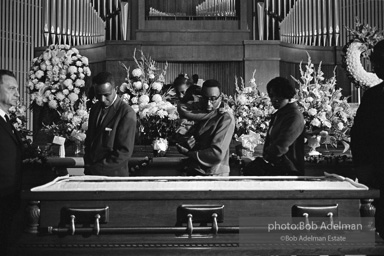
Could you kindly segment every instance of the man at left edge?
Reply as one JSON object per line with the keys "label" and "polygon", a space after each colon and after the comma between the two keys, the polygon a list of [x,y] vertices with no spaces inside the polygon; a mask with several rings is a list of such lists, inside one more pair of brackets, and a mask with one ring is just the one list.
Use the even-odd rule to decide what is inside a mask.
{"label": "man at left edge", "polygon": [[19,202],[21,186],[21,177],[23,146],[20,136],[9,120],[9,108],[16,106],[19,99],[18,83],[17,83],[15,75],[10,71],[6,70],[0,70],[0,249],[1,255],[6,255],[12,241],[10,234],[13,234],[12,227],[15,221],[15,215],[19,207]]}

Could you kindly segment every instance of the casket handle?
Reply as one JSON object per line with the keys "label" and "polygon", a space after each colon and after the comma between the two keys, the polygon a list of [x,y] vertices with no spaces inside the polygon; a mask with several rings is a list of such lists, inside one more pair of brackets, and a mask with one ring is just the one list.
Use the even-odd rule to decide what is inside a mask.
{"label": "casket handle", "polygon": [[75,233],[75,217],[76,219],[75,215],[70,215],[70,231],[71,235],[74,235]]}
{"label": "casket handle", "polygon": [[99,235],[100,231],[100,225],[99,221],[101,217],[99,214],[96,214],[95,217],[94,232],[96,235]]}
{"label": "casket handle", "polygon": [[208,223],[212,224],[211,232],[215,235],[217,235],[219,231],[218,223],[222,223],[224,220],[224,205],[216,205],[194,204],[186,204],[180,205],[177,209],[177,219],[176,226],[179,227],[183,226],[183,224],[187,224],[187,234],[191,237],[193,232],[196,227],[194,229],[193,223],[199,223],[201,227],[197,226],[197,230],[202,227],[206,227]]}
{"label": "casket handle", "polygon": [[212,229],[215,236],[216,234],[217,236],[218,232],[219,227],[218,229],[217,217],[218,217],[217,213],[213,213],[212,216],[213,219],[212,224]]}
{"label": "casket handle", "polygon": [[305,218],[305,225],[309,225],[309,214],[307,213],[303,213],[303,217]]}
{"label": "casket handle", "polygon": [[[213,213],[212,216],[212,231],[214,235],[217,235],[219,229],[217,221],[218,214],[217,213]],[[187,228],[187,232],[189,236],[192,236],[193,230],[194,229],[192,219],[193,215],[192,214],[188,214],[187,216],[188,218]]]}
{"label": "casket handle", "polygon": [[192,214],[188,214],[187,217],[188,217],[187,232],[189,236],[192,236],[193,231],[193,227],[192,218],[193,217]]}
{"label": "casket handle", "polygon": [[326,215],[330,218],[330,223],[333,227],[334,222],[333,219],[333,214],[334,213],[330,212]]}
{"label": "casket handle", "polygon": [[[330,220],[330,224],[333,225],[334,223],[333,218],[334,214],[332,212],[328,212],[327,214],[327,218],[328,216]],[[305,223],[306,225],[310,225],[309,220],[309,214],[307,213],[303,213],[303,217],[305,218]]]}
{"label": "casket handle", "polygon": [[329,221],[331,225],[333,225],[335,216],[337,219],[338,215],[338,204],[333,204],[331,205],[294,205],[292,208],[292,217],[304,217],[305,219],[305,224],[308,225],[310,224],[309,220],[310,216],[312,218],[324,218],[329,217]]}

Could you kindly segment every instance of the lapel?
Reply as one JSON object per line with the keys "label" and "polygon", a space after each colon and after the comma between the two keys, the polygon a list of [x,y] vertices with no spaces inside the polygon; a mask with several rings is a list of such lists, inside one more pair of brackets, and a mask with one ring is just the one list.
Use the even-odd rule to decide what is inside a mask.
{"label": "lapel", "polygon": [[[96,128],[96,124],[99,113],[101,110],[101,106],[100,102],[99,102],[95,104],[92,108],[89,119],[89,126],[92,127]],[[95,132],[94,129],[92,130],[93,134]]]}
{"label": "lapel", "polygon": [[101,103],[98,107],[95,112],[93,123],[97,130],[95,136],[92,138],[96,139],[99,135],[101,135],[109,123],[113,120],[116,115],[117,111],[118,110],[121,103],[121,101],[119,97],[118,97],[114,103],[110,108],[108,112],[104,118],[100,126],[101,127],[96,127],[97,123],[96,125],[98,115],[101,110]]}
{"label": "lapel", "polygon": [[273,127],[275,119],[276,119],[277,112],[275,112],[275,113],[271,115],[271,118],[267,132],[267,135],[268,137]]}
{"label": "lapel", "polygon": [[273,114],[272,113],[271,119],[267,133],[267,137],[269,138],[270,136],[268,135],[272,134],[272,129],[273,131],[276,127],[279,128],[280,128],[281,124],[280,126],[281,121],[276,124],[275,123],[276,118],[277,120],[277,116],[279,116],[278,120],[284,119],[285,115],[290,112],[294,110],[291,109],[294,109],[296,105],[294,104],[296,103],[288,103],[287,105],[282,108],[278,110]]}
{"label": "lapel", "polygon": [[20,142],[20,141],[17,134],[15,133],[17,132],[14,128],[15,134],[12,130],[8,123],[1,117],[0,118],[0,124],[9,134],[12,138],[12,140],[13,138],[18,145]]}

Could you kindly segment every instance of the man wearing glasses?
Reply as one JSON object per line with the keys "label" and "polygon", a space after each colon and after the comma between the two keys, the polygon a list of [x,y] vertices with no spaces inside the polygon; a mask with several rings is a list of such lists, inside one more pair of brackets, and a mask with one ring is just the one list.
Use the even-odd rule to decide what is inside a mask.
{"label": "man wearing glasses", "polygon": [[189,157],[185,165],[186,175],[226,176],[228,176],[230,171],[229,164],[229,147],[235,128],[235,123],[233,114],[229,111],[224,112],[219,110],[222,106],[222,101],[221,86],[219,82],[215,80],[206,80],[202,87],[202,96],[196,111],[209,114],[207,119],[202,120],[194,125],[188,132],[186,141],[177,144],[179,152]]}

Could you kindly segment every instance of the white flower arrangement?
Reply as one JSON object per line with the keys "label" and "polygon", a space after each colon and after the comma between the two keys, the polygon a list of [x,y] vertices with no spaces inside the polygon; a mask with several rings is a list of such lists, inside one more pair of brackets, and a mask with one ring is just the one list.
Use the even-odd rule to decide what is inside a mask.
{"label": "white flower arrangement", "polygon": [[140,51],[140,58],[136,59],[136,48],[133,57],[137,67],[130,72],[130,68],[126,67],[122,62],[120,64],[126,72],[125,82],[119,88],[119,93],[122,99],[130,105],[137,114],[138,118],[140,136],[144,143],[151,144],[153,140],[160,138],[167,139],[175,133],[179,117],[176,106],[166,100],[171,98],[170,90],[164,91],[164,85],[167,66],[167,63],[163,69],[157,67],[157,63],[149,57],[146,57],[142,51]]}
{"label": "white flower arrangement", "polygon": [[152,142],[154,139],[161,138],[167,139],[174,134],[176,130],[179,117],[176,106],[169,102],[161,100],[161,96],[157,94],[153,97],[158,96],[160,100],[147,103],[141,103],[138,107],[133,109],[139,114],[140,127],[139,129],[141,137],[148,142]]}
{"label": "white flower arrangement", "polygon": [[24,141],[29,138],[32,134],[32,133],[27,127],[27,120],[26,113],[27,107],[24,105],[19,101],[18,101],[16,106],[13,106],[9,108],[9,112],[10,120],[14,127],[19,133]]}
{"label": "white flower arrangement", "polygon": [[317,71],[308,54],[308,62],[305,66],[305,70],[302,69],[302,62],[300,65],[301,80],[292,77],[299,86],[297,93],[297,102],[300,108],[303,113],[306,124],[305,126],[307,134],[311,135],[322,136],[322,143],[336,147],[339,141],[345,146],[346,151],[349,147],[349,141],[350,143],[349,133],[354,117],[354,112],[348,103],[346,98],[342,97],[341,89],[336,89],[336,74],[328,80],[324,79],[324,74],[321,70],[321,62],[319,65]]}
{"label": "white flower arrangement", "polygon": [[[142,51],[140,51],[140,57],[138,60],[136,57],[136,48],[134,51],[133,57],[137,67],[130,72],[130,68],[121,62],[119,64],[123,67],[127,74],[124,83],[120,85],[119,90],[119,94],[121,95],[122,99],[132,106],[139,103],[143,103],[143,99],[142,96],[146,96],[150,99],[152,99],[153,95],[157,94],[161,95],[165,99],[170,96],[168,91],[164,93],[163,90],[165,79],[166,72],[168,64],[166,63],[163,69],[158,68],[156,62],[149,57],[146,57]],[[146,101],[146,97],[144,102],[150,102]]]}
{"label": "white flower arrangement", "polygon": [[239,139],[242,135],[257,134],[259,139],[258,143],[264,143],[271,115],[275,110],[271,104],[267,94],[258,90],[255,78],[256,70],[255,70],[249,82],[246,85],[240,76],[240,85],[239,85],[237,76],[235,79],[236,92],[234,97],[229,96],[227,100],[233,111],[236,123],[235,135],[235,139]]}
{"label": "white flower arrangement", "polygon": [[85,85],[84,79],[90,76],[91,72],[89,68],[89,63],[87,57],[82,56],[76,48],[72,48],[68,45],[51,45],[38,57],[33,59],[29,74],[29,80],[28,85],[30,94],[31,104],[43,107],[47,106],[51,109],[57,110],[60,113],[73,106],[79,98],[79,95],[83,93]]}
{"label": "white flower arrangement", "polygon": [[60,136],[73,141],[78,141],[83,142],[86,137],[86,132],[88,129],[89,112],[87,108],[86,104],[88,100],[84,93],[76,106],[71,106],[64,111],[60,114],[60,118],[58,122],[51,125],[44,125],[44,130],[48,133],[56,136]]}
{"label": "white flower arrangement", "polygon": [[375,44],[379,41],[384,39],[384,31],[378,31],[377,28],[366,25],[361,24],[357,18],[355,23],[356,29],[348,29],[351,33],[353,37],[343,48],[343,66],[346,71],[348,76],[356,87],[368,88],[377,85],[383,81],[374,73],[366,71],[363,66],[361,62],[361,57],[368,58]]}

